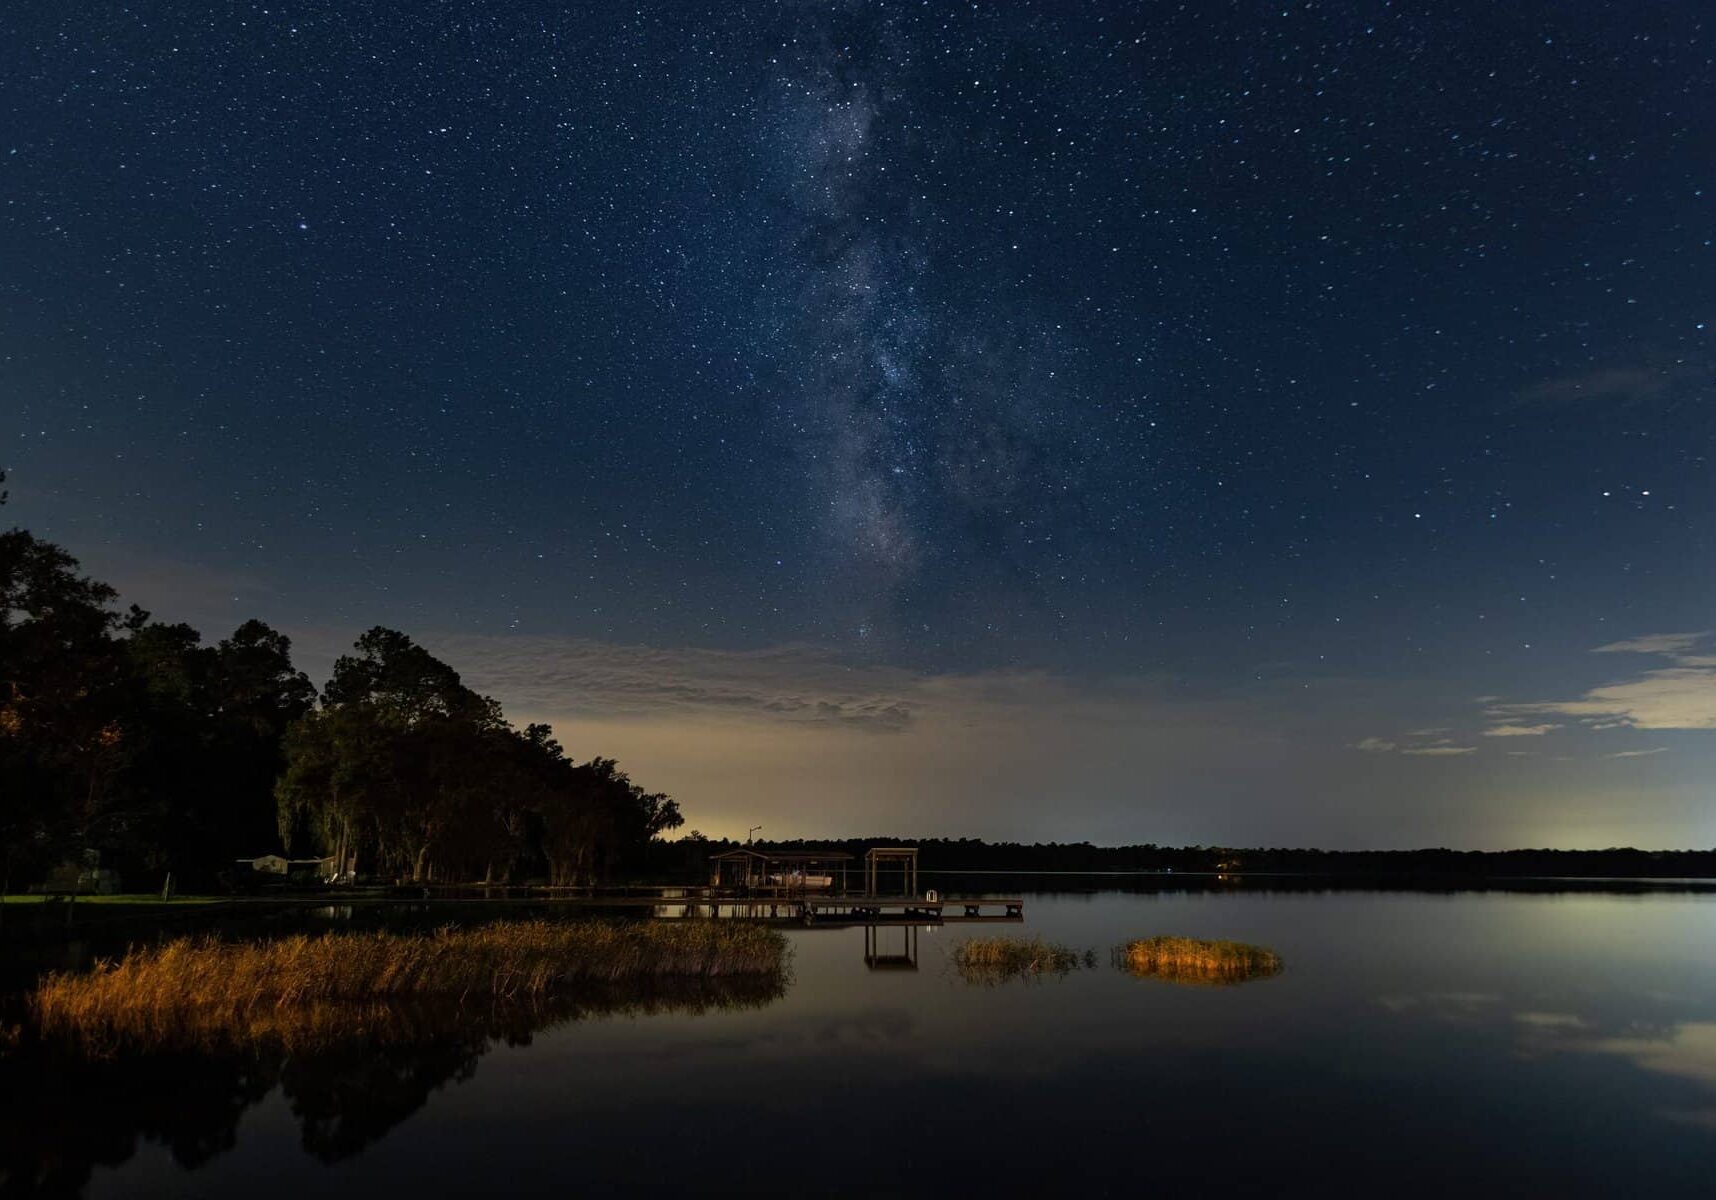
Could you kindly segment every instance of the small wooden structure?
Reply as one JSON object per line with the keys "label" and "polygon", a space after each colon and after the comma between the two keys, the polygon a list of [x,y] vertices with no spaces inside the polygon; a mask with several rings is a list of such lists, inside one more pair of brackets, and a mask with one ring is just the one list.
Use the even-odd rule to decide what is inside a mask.
{"label": "small wooden structure", "polygon": [[718,888],[736,888],[751,892],[792,895],[813,892],[844,894],[847,889],[847,868],[853,856],[837,851],[795,852],[758,850],[750,847],[742,847],[711,856],[711,886]]}
{"label": "small wooden structure", "polygon": [[864,895],[872,897],[895,896],[918,897],[918,849],[914,847],[874,847],[867,851],[865,858],[865,882]]}

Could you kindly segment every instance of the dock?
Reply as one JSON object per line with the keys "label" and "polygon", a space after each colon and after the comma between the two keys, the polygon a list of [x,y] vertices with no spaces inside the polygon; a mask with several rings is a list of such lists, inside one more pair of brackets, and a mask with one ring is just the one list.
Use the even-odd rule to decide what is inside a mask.
{"label": "dock", "polygon": [[[682,915],[691,916],[740,916],[748,919],[794,921],[808,925],[838,926],[887,924],[930,925],[981,921],[1016,922],[1024,920],[1022,896],[941,897],[934,890],[920,891],[916,846],[881,846],[868,849],[862,865],[862,885],[855,891],[847,890],[852,856],[842,851],[785,851],[744,846],[711,856],[713,875],[710,887],[682,889]],[[664,909],[673,901],[663,896]]]}
{"label": "dock", "polygon": [[888,926],[928,927],[964,923],[1021,923],[1024,919],[1024,898],[1019,895],[942,895],[933,889],[920,890],[916,847],[876,847],[866,852],[860,882],[849,869],[854,856],[838,851],[802,852],[767,851],[744,847],[711,856],[712,874],[708,884],[658,885],[461,885],[443,886],[397,885],[385,895],[303,898],[283,902],[292,906],[347,907],[390,905],[431,910],[441,907],[509,907],[537,912],[559,910],[596,916],[625,914],[666,919],[731,919],[815,927]]}
{"label": "dock", "polygon": [[788,922],[820,926],[844,926],[890,924],[923,925],[992,922],[1023,922],[1024,898],[1017,896],[946,897],[845,894],[807,894],[790,896],[661,896],[654,901],[655,916],[729,918]]}
{"label": "dock", "polygon": [[1024,899],[1016,895],[958,896],[808,892],[785,888],[752,890],[710,887],[634,886],[613,889],[593,888],[538,889],[513,887],[425,889],[417,896],[401,891],[389,896],[317,896],[274,902],[284,907],[324,908],[331,905],[352,908],[392,906],[422,910],[486,908],[571,912],[596,916],[636,915],[665,919],[729,919],[830,928],[887,925],[931,926],[966,923],[1021,923],[1024,918]]}

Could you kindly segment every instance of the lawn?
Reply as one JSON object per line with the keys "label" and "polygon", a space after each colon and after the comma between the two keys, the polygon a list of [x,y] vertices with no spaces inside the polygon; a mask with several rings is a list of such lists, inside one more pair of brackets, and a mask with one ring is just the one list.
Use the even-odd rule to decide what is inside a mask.
{"label": "lawn", "polygon": [[[151,906],[202,905],[231,901],[232,897],[224,896],[177,895],[165,900],[157,893],[137,893],[133,894],[111,894],[77,895],[76,904]],[[0,902],[9,905],[36,905],[70,898],[59,895],[27,894],[8,894],[0,897]]]}

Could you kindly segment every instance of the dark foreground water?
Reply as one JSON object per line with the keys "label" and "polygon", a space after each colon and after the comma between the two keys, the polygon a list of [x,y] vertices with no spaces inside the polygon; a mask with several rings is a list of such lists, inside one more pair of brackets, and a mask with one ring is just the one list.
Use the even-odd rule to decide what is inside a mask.
{"label": "dark foreground water", "polygon": [[[804,1194],[845,1196],[1070,1194],[1711,1195],[1716,1172],[1716,897],[1693,895],[1107,893],[1029,897],[1026,925],[877,930],[793,930],[794,978],[784,993],[589,1003],[557,1026],[426,1030],[420,1043],[262,1061],[193,1055],[54,1067],[51,1078],[29,1080],[16,1062],[5,1084],[0,1195],[318,1197]],[[1283,975],[1224,989],[1133,979],[1109,965],[1110,946],[1156,932],[1242,939],[1275,947],[1288,963]],[[948,965],[949,950],[968,935],[1035,932],[1096,951],[1096,966],[1059,977],[989,986],[966,983]],[[873,970],[866,949],[917,960]]]}

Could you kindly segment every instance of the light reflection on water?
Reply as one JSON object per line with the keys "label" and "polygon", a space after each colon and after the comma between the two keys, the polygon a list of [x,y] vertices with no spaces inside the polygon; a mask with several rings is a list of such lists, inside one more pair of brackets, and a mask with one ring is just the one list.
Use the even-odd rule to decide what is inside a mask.
{"label": "light reflection on water", "polygon": [[[836,1195],[1123,1192],[1177,1185],[1268,1194],[1304,1190],[1537,1195],[1704,1194],[1716,1156],[1716,899],[1700,896],[1213,892],[1031,897],[1023,931],[1096,952],[1096,967],[990,987],[969,986],[948,965],[950,947],[989,928],[794,930],[794,981],[784,997],[760,1005],[579,1019],[509,1036],[452,1035],[424,1045],[270,1068],[206,1060],[118,1063],[106,1078],[69,1081],[86,1119],[61,1133],[56,1153],[94,1163],[89,1195],[491,1194],[526,1195],[771,1192],[789,1187]],[[1285,973],[1233,988],[1190,988],[1126,975],[1108,965],[1111,946],[1158,933],[1249,941],[1278,950]],[[13,1170],[52,1134],[7,1120],[6,1165]],[[89,1097],[110,1120],[97,1130]]]}

